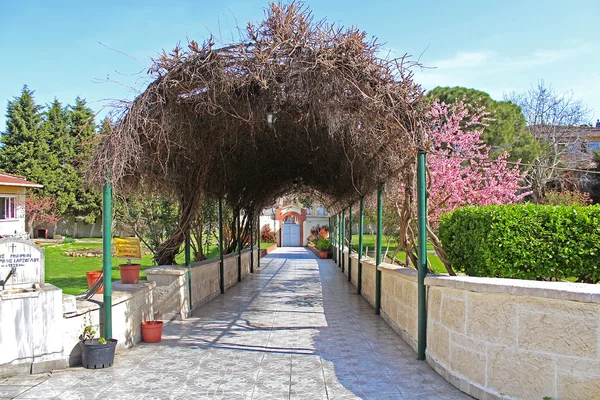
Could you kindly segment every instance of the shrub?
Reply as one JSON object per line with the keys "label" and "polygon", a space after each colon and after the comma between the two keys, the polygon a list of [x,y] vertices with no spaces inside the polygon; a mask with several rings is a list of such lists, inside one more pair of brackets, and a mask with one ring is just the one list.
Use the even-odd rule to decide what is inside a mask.
{"label": "shrub", "polygon": [[275,243],[275,233],[274,233],[269,225],[264,225],[262,229],[260,234],[261,236],[261,241],[265,243]]}
{"label": "shrub", "polygon": [[454,268],[468,275],[525,279],[555,279],[576,278],[579,282],[596,283],[600,281],[600,206],[548,206],[527,204],[525,205],[495,205],[482,207],[472,206],[460,208],[442,217],[439,228],[439,236],[442,246]]}
{"label": "shrub", "polygon": [[329,250],[331,246],[331,242],[330,240],[321,238],[321,239],[318,240],[316,244],[316,248],[321,251],[329,251]]}
{"label": "shrub", "polygon": [[75,242],[75,239],[71,238],[73,237],[64,237],[63,242],[63,244],[70,244]]}

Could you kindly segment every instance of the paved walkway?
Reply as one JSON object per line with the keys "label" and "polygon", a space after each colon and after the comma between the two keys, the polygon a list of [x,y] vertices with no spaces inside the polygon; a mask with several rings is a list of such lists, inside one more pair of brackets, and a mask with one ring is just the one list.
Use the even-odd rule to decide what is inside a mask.
{"label": "paved walkway", "polygon": [[417,361],[415,352],[379,317],[374,315],[373,309],[348,283],[345,277],[331,260],[318,260],[305,248],[286,248],[277,250],[261,260],[261,271],[252,275],[197,311],[194,318],[165,325],[162,343],[156,344],[141,344],[118,355],[113,367],[101,370],[86,370],[80,367],[58,372],[0,380],[0,398],[35,399],[51,398],[64,399],[354,399],[470,399],[440,377],[424,362]]}

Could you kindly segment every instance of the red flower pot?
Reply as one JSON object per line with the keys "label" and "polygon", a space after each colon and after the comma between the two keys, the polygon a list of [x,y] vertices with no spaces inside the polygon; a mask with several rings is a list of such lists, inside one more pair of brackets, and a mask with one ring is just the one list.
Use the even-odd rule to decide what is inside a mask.
{"label": "red flower pot", "polygon": [[320,258],[323,259],[327,259],[328,257],[328,251],[320,251]]}
{"label": "red flower pot", "polygon": [[[88,284],[88,289],[91,289],[94,284],[99,280],[102,274],[102,270],[97,270],[95,271],[90,271],[86,272],[86,276]],[[101,294],[103,293],[103,284],[102,284],[99,289],[96,293]]]}
{"label": "red flower pot", "polygon": [[154,320],[152,321],[146,321],[142,322],[142,341],[149,343],[156,343],[161,341],[163,321],[158,321]]}
{"label": "red flower pot", "polygon": [[139,280],[140,270],[141,265],[137,264],[123,264],[119,266],[121,276],[121,280],[123,284],[137,284]]}

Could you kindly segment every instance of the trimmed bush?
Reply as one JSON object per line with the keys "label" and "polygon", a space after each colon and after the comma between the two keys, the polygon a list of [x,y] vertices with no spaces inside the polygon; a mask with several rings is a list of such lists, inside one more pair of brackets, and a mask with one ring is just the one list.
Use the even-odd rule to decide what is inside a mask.
{"label": "trimmed bush", "polygon": [[576,278],[579,282],[596,283],[600,282],[600,206],[549,206],[525,204],[515,205],[470,206],[458,209],[442,216],[439,228],[439,236],[442,246],[455,270],[474,276],[496,277],[538,280]]}

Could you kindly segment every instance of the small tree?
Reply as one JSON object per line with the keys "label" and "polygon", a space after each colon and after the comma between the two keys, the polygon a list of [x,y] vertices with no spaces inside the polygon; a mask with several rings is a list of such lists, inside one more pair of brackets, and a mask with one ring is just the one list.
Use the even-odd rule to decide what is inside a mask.
{"label": "small tree", "polygon": [[44,223],[54,225],[58,222],[59,216],[56,205],[56,202],[54,198],[33,193],[28,193],[25,200],[26,230],[31,237],[31,235],[35,226]]}
{"label": "small tree", "polygon": [[[449,262],[441,247],[440,242],[434,230],[439,222],[441,214],[465,205],[483,205],[516,203],[528,194],[527,188],[521,185],[524,175],[519,170],[519,163],[511,167],[507,161],[509,154],[503,153],[495,159],[490,154],[491,148],[483,143],[481,138],[484,128],[482,119],[486,114],[483,108],[469,110],[462,101],[451,106],[434,101],[429,112],[429,138],[432,144],[427,162],[428,168],[428,236],[440,258],[450,274],[454,274]],[[416,211],[416,191],[401,181],[395,191],[388,191],[389,200],[395,207],[400,220],[400,247],[407,252],[407,261],[417,265],[415,238],[417,232],[414,215],[409,213],[407,203],[412,202],[412,209]]]}
{"label": "small tree", "polygon": [[272,230],[270,226],[270,225],[267,224],[262,227],[260,235],[261,235],[261,242],[269,243],[273,243],[276,241],[275,234]]}

